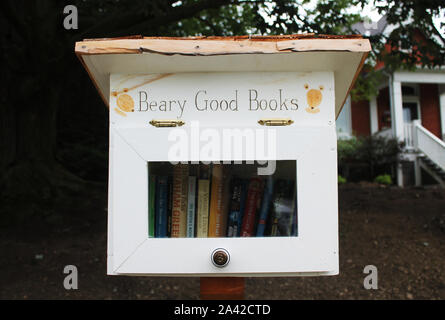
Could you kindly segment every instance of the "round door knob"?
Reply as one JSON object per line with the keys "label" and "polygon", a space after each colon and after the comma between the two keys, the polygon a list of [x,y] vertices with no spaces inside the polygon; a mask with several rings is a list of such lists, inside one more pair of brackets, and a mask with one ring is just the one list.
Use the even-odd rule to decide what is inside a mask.
{"label": "round door knob", "polygon": [[211,256],[212,263],[217,267],[221,267],[220,268],[224,267],[228,264],[230,260],[230,256],[227,250],[226,250],[222,248],[219,248],[214,250]]}

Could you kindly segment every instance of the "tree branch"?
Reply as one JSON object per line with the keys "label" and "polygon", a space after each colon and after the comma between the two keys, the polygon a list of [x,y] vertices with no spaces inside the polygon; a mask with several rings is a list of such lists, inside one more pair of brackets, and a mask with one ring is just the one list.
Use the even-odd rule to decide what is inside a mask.
{"label": "tree branch", "polygon": [[192,17],[196,14],[203,10],[210,9],[216,9],[225,5],[232,4],[236,4],[238,1],[230,0],[206,0],[195,3],[191,5],[185,6],[172,7],[172,9],[161,16],[155,17],[139,23],[134,25],[130,25],[126,28],[118,30],[111,32],[112,35],[119,34],[127,33],[128,34],[134,32],[142,33],[142,31],[150,28],[169,25],[173,22],[179,21],[183,19]]}

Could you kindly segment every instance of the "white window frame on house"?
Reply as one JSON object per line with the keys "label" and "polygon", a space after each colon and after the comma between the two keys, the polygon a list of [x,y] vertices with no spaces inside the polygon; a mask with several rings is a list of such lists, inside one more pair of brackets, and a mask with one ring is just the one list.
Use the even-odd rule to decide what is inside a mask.
{"label": "white window frame on house", "polygon": [[[421,120],[421,115],[420,96],[420,89],[418,84],[407,83],[403,83],[401,84],[402,90],[402,106],[403,108],[403,103],[416,103],[417,107],[418,120],[422,121]],[[403,87],[410,87],[414,89],[415,94],[413,95],[404,95],[403,92]]]}

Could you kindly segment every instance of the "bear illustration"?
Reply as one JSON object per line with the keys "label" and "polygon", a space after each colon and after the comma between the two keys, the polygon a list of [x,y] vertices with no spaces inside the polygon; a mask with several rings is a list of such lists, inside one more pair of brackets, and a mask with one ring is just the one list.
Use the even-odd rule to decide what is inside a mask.
{"label": "bear illustration", "polygon": [[320,112],[319,105],[321,104],[322,98],[322,93],[321,91],[325,88],[321,85],[320,84],[319,89],[312,89],[308,90],[309,89],[309,85],[305,83],[305,86],[304,86],[307,91],[308,89],[306,96],[307,96],[307,102],[309,106],[305,109],[308,113],[312,113],[315,114]]}
{"label": "bear illustration", "polygon": [[127,94],[121,94],[117,99],[117,104],[118,108],[115,108],[115,111],[119,114],[123,116],[126,116],[126,112],[134,112],[134,102],[132,98],[132,97]]}

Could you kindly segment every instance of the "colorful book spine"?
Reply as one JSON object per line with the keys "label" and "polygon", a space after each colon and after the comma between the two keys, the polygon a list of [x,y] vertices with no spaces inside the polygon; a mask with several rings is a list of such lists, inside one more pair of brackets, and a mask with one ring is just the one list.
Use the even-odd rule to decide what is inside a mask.
{"label": "colorful book spine", "polygon": [[294,212],[295,203],[294,194],[294,182],[287,180],[278,180],[275,185],[275,191],[272,208],[271,221],[270,236],[290,236],[292,228],[292,220]]}
{"label": "colorful book spine", "polygon": [[179,237],[186,237],[187,213],[187,203],[188,169],[187,165],[182,164],[174,165],[173,172],[173,179],[172,210],[172,219],[171,236],[172,238]]}
{"label": "colorful book spine", "polygon": [[157,176],[155,198],[156,199],[155,206],[155,222],[156,220],[155,229],[155,238],[162,238],[167,237],[167,229],[168,207],[168,188],[169,190],[168,181],[168,176]]}
{"label": "colorful book spine", "polygon": [[235,179],[232,181],[231,194],[230,209],[228,217],[227,237],[237,237],[239,230],[239,221],[241,213],[240,209],[241,203],[242,184],[244,183],[239,179]]}
{"label": "colorful book spine", "polygon": [[173,195],[173,180],[171,176],[169,176],[168,179],[168,200],[167,223],[167,237],[171,237],[172,231],[171,233],[172,227],[172,215]]}
{"label": "colorful book spine", "polygon": [[241,235],[242,224],[245,210],[245,207],[247,196],[248,185],[249,181],[243,179],[242,181],[241,188],[240,207],[240,213],[237,225],[237,228],[236,237],[240,237]]}
{"label": "colorful book spine", "polygon": [[156,177],[150,174],[149,179],[149,207],[149,211],[148,232],[148,236],[150,237],[154,237],[155,235],[155,197],[156,191],[155,193],[156,185]]}
{"label": "colorful book spine", "polygon": [[246,203],[244,213],[241,235],[243,237],[250,237],[254,235],[255,230],[256,214],[258,206],[258,202],[260,201],[262,189],[263,189],[263,181],[259,178],[252,178],[249,183],[247,194]]}
{"label": "colorful book spine", "polygon": [[197,218],[196,228],[197,228],[196,236],[200,238],[208,236],[209,214],[209,207],[210,189],[209,170],[209,166],[201,166],[200,169],[200,178],[198,181]]}
{"label": "colorful book spine", "polygon": [[223,165],[219,164],[213,164],[212,175],[211,196],[210,200],[209,221],[209,228],[208,237],[225,237],[227,229],[226,230],[227,220],[227,208],[229,193],[230,184],[224,171]]}
{"label": "colorful book spine", "polygon": [[180,230],[180,237],[182,238],[187,236],[187,220],[188,198],[188,182],[189,168],[187,164],[183,164],[182,167],[182,192],[181,209]]}
{"label": "colorful book spine", "polygon": [[196,177],[194,176],[189,176],[188,179],[188,195],[187,216],[187,231],[186,236],[189,237],[194,237],[195,233],[195,209],[196,187]]}
{"label": "colorful book spine", "polygon": [[273,193],[273,185],[274,181],[272,176],[268,176],[267,178],[266,185],[264,189],[262,202],[259,217],[256,235],[258,237],[263,237],[265,234],[266,223],[268,219],[268,215],[270,208],[271,201]]}

